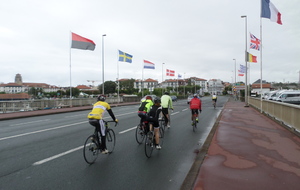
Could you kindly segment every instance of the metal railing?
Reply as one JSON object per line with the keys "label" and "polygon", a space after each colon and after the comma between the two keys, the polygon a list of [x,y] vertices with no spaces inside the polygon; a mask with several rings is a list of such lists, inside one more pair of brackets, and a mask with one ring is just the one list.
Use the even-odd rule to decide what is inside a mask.
{"label": "metal railing", "polygon": [[[27,100],[5,101],[0,101],[0,114],[2,113],[6,113],[24,111],[29,111],[45,109],[56,109],[66,107],[71,107],[69,106],[75,107],[92,105],[96,102],[96,98],[77,98],[73,99],[55,99],[43,100],[39,99],[35,100]],[[116,97],[107,97],[106,100],[109,104],[115,103],[130,102],[136,102],[140,101],[140,97],[120,97],[119,99]]]}
{"label": "metal railing", "polygon": [[300,105],[297,105],[279,102],[268,100],[261,100],[257,98],[249,98],[249,104],[266,114],[287,126],[291,128],[292,128],[298,132],[300,132]]}

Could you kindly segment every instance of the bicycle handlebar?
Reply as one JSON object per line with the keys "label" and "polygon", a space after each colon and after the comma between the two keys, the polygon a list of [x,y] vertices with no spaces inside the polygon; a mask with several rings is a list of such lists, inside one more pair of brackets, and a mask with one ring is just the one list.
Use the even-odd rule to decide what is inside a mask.
{"label": "bicycle handlebar", "polygon": [[118,122],[112,121],[113,120],[108,121],[102,120],[106,123],[114,122],[115,124],[115,128],[118,124]]}

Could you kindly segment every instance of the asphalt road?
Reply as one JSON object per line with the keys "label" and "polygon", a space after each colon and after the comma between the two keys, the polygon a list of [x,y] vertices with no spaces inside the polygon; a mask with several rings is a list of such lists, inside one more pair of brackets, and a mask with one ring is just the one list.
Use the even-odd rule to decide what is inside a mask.
{"label": "asphalt road", "polygon": [[[35,189],[139,189],[173,189],[179,189],[193,163],[199,149],[204,142],[228,97],[218,97],[217,109],[213,108],[209,96],[202,99],[203,106],[197,131],[193,132],[190,122],[190,112],[185,99],[174,103],[174,110],[171,114],[171,128],[165,132],[164,142],[161,151],[154,150],[150,159],[145,156],[143,144],[139,146],[135,139],[135,129],[139,119],[136,113],[138,105],[114,107],[113,111],[120,122],[117,127],[112,127],[116,134],[116,146],[114,152],[109,155],[100,155],[94,165],[89,165],[84,161],[82,148],[85,140],[93,132],[93,128],[87,121],[86,116],[89,111],[82,111],[9,120],[0,121],[0,190]],[[106,119],[110,120],[108,113]]]}

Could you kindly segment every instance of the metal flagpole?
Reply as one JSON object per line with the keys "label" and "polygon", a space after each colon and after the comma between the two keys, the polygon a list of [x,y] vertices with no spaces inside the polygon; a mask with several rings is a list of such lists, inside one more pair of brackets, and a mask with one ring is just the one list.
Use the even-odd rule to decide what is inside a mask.
{"label": "metal flagpole", "polygon": [[[120,103],[119,88],[120,90],[119,77],[119,61],[117,61],[117,77],[118,91],[117,97],[118,99],[118,103]],[[118,55],[119,55],[119,54],[118,53]]]}
{"label": "metal flagpole", "polygon": [[144,87],[143,77],[144,77],[143,73],[144,75],[144,64],[142,64],[142,78],[141,83],[142,93],[142,97],[144,97],[144,91],[143,93],[144,89],[143,87]]}
{"label": "metal flagpole", "polygon": [[70,30],[70,50],[69,54],[70,68],[70,107],[72,107],[72,90],[71,83],[72,83],[71,80],[72,82],[71,77],[71,54],[72,40],[72,33]]}
{"label": "metal flagpole", "polygon": [[262,112],[262,48],[263,50],[262,41],[262,19],[260,16],[260,41],[261,39],[260,48],[260,63],[261,61],[260,68],[260,90],[261,92],[260,91],[261,95],[260,100],[261,114]]}
{"label": "metal flagpole", "polygon": [[246,107],[250,106],[248,104],[248,79],[247,81],[248,76],[248,72],[247,57],[247,16],[241,16],[241,18],[245,18],[245,62],[246,66],[245,77],[245,107]]}

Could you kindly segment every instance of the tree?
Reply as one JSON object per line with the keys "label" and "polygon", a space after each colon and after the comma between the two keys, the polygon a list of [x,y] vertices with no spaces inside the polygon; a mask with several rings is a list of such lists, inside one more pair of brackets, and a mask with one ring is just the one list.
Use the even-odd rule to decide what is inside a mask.
{"label": "tree", "polygon": [[[72,92],[72,96],[76,97],[79,96],[80,91],[78,90],[80,89],[75,88],[71,88]],[[66,95],[68,95],[69,97],[70,93],[70,89],[69,89],[67,90],[66,91]]]}
{"label": "tree", "polygon": [[[113,81],[108,81],[104,82],[104,92],[104,93],[101,94],[106,94],[115,93],[116,91],[117,84]],[[98,86],[99,91],[102,92],[102,86],[103,84],[102,84]]]}
{"label": "tree", "polygon": [[132,94],[137,91],[136,90],[135,88],[134,90],[134,85],[135,79],[131,79],[133,78],[127,80],[121,81],[119,83],[120,87],[118,88],[120,88],[120,92],[126,93],[128,94]]}

